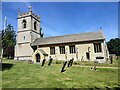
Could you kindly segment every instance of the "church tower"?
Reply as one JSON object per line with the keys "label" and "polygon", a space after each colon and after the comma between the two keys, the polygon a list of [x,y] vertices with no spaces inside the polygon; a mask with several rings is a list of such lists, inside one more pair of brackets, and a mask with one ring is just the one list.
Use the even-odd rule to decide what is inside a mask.
{"label": "church tower", "polygon": [[28,12],[24,13],[20,13],[19,7],[18,10],[18,19],[17,17],[18,24],[18,28],[16,40],[15,52],[15,56],[14,59],[21,60],[31,60],[32,55],[33,51],[33,50],[30,45],[35,39],[40,38],[40,17],[38,15],[34,15],[36,14],[32,12],[32,7],[30,6],[27,8],[29,9]]}

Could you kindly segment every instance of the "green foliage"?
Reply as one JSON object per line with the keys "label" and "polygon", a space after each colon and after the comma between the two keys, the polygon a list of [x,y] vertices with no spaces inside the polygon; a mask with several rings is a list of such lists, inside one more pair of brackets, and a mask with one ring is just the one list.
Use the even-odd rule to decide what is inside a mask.
{"label": "green foliage", "polygon": [[66,71],[62,73],[60,73],[61,68],[63,64],[64,63],[59,64],[55,64],[55,63],[50,66],[48,66],[47,62],[46,62],[44,67],[41,67],[41,64],[28,64],[28,62],[22,61],[16,62],[12,60],[3,60],[3,63],[10,64],[14,65],[10,68],[6,69],[3,71],[2,72],[2,87],[5,88],[104,88],[108,89],[107,87],[111,88],[118,87],[119,87],[118,78],[118,69],[104,68],[97,68],[97,71],[92,70],[88,67],[73,66],[69,68],[65,68]]}
{"label": "green foliage", "polygon": [[9,24],[6,29],[4,33],[3,31],[2,40],[2,45],[3,49],[4,53],[3,51],[4,56],[7,56],[9,59],[9,57],[13,57],[14,55],[14,49],[16,40],[15,37],[15,32],[13,28],[14,27],[10,25],[12,24]]}
{"label": "green foliage", "polygon": [[107,46],[110,54],[117,54],[115,55],[120,56],[120,38],[114,38],[116,39],[111,39],[111,40],[107,42]]}
{"label": "green foliage", "polygon": [[0,54],[1,56],[2,46],[2,31],[0,31]]}

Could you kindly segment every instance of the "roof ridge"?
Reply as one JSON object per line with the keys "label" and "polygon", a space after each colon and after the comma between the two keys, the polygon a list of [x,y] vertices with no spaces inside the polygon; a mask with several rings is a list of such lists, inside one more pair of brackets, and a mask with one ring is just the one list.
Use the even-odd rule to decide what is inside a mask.
{"label": "roof ridge", "polygon": [[102,31],[98,30],[100,31],[89,32],[85,32],[73,34],[68,34],[56,36],[44,37],[43,38],[43,39],[48,38],[53,38],[56,37],[54,38],[59,37],[68,36],[75,35],[86,34],[91,33],[95,33],[99,32],[102,33],[103,36],[103,34]]}
{"label": "roof ridge", "polygon": [[105,39],[104,35],[103,35],[102,31],[98,30],[100,31],[88,32],[74,34],[70,34],[59,36],[55,36],[42,38],[38,38],[35,40],[34,41],[32,44],[33,45],[42,44],[40,45],[45,44],[52,44],[59,43],[63,43],[67,42],[65,43],[72,42],[76,42],[87,41],[96,40],[100,40],[101,38],[101,40]]}

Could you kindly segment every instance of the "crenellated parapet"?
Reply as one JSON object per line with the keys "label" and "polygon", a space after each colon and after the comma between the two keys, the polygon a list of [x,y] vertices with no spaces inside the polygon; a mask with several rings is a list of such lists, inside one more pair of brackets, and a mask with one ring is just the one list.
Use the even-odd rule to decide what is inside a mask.
{"label": "crenellated parapet", "polygon": [[29,11],[25,12],[22,12],[21,14],[19,7],[18,10],[18,18],[22,18],[27,16],[31,16],[40,21],[40,16],[35,14],[35,13],[32,12],[32,7],[30,6],[28,7]]}

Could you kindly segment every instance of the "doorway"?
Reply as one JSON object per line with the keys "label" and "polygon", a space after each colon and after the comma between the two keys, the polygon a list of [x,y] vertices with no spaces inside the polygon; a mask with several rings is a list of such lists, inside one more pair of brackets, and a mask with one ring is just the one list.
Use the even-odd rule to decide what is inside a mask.
{"label": "doorway", "polygon": [[40,54],[37,53],[36,56],[36,62],[40,62]]}

